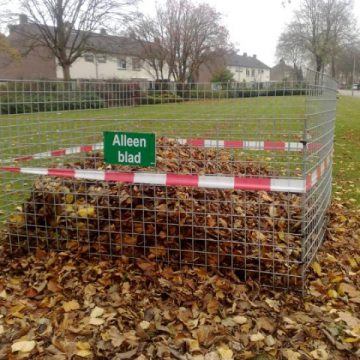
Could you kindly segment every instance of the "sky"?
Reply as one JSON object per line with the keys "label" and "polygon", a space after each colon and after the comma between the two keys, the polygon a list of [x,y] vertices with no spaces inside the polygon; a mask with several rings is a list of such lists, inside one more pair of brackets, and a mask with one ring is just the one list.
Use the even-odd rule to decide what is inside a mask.
{"label": "sky", "polygon": [[[277,41],[286,24],[291,21],[293,10],[299,7],[300,0],[291,0],[290,4],[286,1],[286,5],[283,7],[283,0],[203,0],[200,2],[205,2],[216,8],[224,16],[223,21],[229,31],[231,40],[234,44],[240,54],[245,52],[251,56],[256,53],[258,59],[267,65],[272,67],[277,64],[275,53]],[[143,0],[140,9],[147,14],[153,14],[155,6],[156,0]],[[354,13],[360,26],[360,0],[354,0]]]}

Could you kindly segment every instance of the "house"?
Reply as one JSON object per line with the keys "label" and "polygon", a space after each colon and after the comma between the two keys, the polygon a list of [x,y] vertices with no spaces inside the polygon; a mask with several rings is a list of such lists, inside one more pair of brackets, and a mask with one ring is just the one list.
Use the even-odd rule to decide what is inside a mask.
{"label": "house", "polygon": [[278,64],[271,69],[270,74],[270,80],[279,82],[286,81],[296,81],[297,77],[296,73],[293,67],[290,66],[285,63],[284,59],[281,59]]}
{"label": "house", "polygon": [[199,82],[207,82],[211,81],[212,75],[217,71],[225,67],[231,71],[236,82],[266,82],[270,81],[270,68],[258,59],[256,55],[250,56],[249,57],[246,52],[241,55],[234,53],[226,54],[220,57],[216,57],[210,62],[201,66],[199,74]]}
{"label": "house", "polygon": [[[70,71],[70,75],[72,79],[111,79],[134,80],[154,80],[155,78],[149,66],[141,60],[141,48],[134,40],[121,36],[114,36],[107,34],[105,30],[101,30],[100,33],[92,33],[88,39],[85,50],[82,54],[71,66]],[[63,79],[63,73],[62,68],[58,63],[56,58],[46,46],[41,46],[34,40],[37,36],[27,36],[27,34],[38,34],[38,27],[29,23],[25,15],[20,15],[20,21],[18,25],[10,25],[8,39],[9,43],[18,50],[23,55],[22,60],[18,62],[10,61],[6,55],[2,54],[0,57],[0,78],[5,79]],[[76,32],[71,35],[76,37]]]}

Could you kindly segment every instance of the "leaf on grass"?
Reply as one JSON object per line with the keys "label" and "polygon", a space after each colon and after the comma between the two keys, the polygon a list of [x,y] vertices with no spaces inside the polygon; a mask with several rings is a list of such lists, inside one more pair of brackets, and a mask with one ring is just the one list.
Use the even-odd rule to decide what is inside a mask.
{"label": "leaf on grass", "polygon": [[23,353],[30,352],[35,348],[36,344],[37,343],[33,340],[29,341],[19,341],[12,344],[11,349],[12,352],[19,352]]}
{"label": "leaf on grass", "polygon": [[80,307],[79,303],[75,300],[71,300],[71,301],[63,303],[63,305],[62,305],[65,312],[69,312],[75,310],[79,310],[80,308]]}

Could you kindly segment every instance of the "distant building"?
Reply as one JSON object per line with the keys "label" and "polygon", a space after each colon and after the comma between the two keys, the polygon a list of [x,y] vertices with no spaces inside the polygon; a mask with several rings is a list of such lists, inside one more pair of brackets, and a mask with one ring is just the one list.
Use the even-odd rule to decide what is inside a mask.
{"label": "distant building", "polygon": [[[70,74],[72,79],[112,79],[135,80],[156,80],[149,66],[141,60],[141,48],[135,41],[125,37],[108,35],[103,29],[100,33],[92,33],[87,42],[86,47],[81,56],[71,65]],[[19,25],[9,25],[9,33],[8,40],[11,45],[18,50],[23,56],[20,62],[9,61],[6,55],[0,55],[0,78],[7,79],[63,79],[63,72],[56,59],[48,48],[37,44],[34,36],[28,36],[28,34],[38,34],[39,31],[36,25],[30,24],[25,16],[21,14]],[[76,31],[71,35],[76,37]]]}
{"label": "distant building", "polygon": [[285,63],[284,59],[281,59],[279,63],[271,69],[270,74],[270,80],[279,82],[286,81],[296,81],[297,79],[296,73],[293,67],[290,66]]}
{"label": "distant building", "polygon": [[257,59],[256,55],[249,56],[244,52],[242,56],[235,53],[231,53],[220,57],[214,57],[212,62],[202,65],[200,69],[198,82],[207,82],[211,81],[212,75],[217,71],[225,67],[232,72],[234,80],[238,82],[266,82],[270,81],[270,68],[261,61]]}

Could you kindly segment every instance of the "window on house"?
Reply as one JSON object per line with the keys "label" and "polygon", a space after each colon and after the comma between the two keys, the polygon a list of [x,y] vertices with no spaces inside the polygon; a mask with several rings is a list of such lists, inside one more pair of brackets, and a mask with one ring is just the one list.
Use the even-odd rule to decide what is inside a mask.
{"label": "window on house", "polygon": [[122,58],[118,58],[117,61],[117,68],[120,70],[125,70],[126,68],[126,58],[124,57],[120,57]]}
{"label": "window on house", "polygon": [[106,55],[97,55],[97,62],[100,63],[106,63],[107,60]]}
{"label": "window on house", "polygon": [[246,76],[250,76],[250,70],[248,69],[246,69]]}
{"label": "window on house", "polygon": [[92,62],[93,64],[94,60],[94,55],[90,53],[85,53],[84,56],[84,60],[87,62]]}
{"label": "window on house", "polygon": [[137,71],[141,70],[141,62],[139,58],[132,58],[132,70]]}
{"label": "window on house", "polygon": [[251,75],[254,76],[255,76],[255,69],[252,69],[251,71]]}

